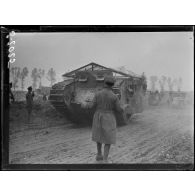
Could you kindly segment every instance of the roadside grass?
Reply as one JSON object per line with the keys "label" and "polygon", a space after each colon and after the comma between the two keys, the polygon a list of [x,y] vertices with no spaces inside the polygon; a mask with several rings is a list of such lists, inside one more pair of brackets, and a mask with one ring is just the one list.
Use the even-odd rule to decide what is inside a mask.
{"label": "roadside grass", "polygon": [[[51,105],[49,101],[45,101],[35,100],[33,106],[33,108],[31,120],[31,126],[36,124],[36,128],[40,129],[41,128],[45,128],[53,126],[65,124],[69,121],[64,116],[57,112],[55,108]],[[27,125],[29,126],[27,122],[27,115],[26,102],[24,101],[18,101],[20,102],[15,102],[11,104],[10,103],[9,112],[9,125],[11,132],[21,129],[25,128]]]}

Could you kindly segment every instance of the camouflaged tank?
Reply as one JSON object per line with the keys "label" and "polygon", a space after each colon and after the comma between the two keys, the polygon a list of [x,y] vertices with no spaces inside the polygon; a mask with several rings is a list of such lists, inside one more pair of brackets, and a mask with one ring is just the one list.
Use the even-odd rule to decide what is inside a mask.
{"label": "camouflaged tank", "polygon": [[142,99],[147,87],[146,84],[145,77],[135,75],[134,73],[130,74],[102,66],[95,63],[91,63],[73,71],[67,73],[63,75],[64,81],[58,83],[53,85],[50,94],[49,99],[52,105],[61,113],[68,119],[76,123],[91,123],[95,110],[88,107],[88,103],[92,102],[96,92],[104,87],[104,77],[107,75],[112,75],[115,79],[115,83],[113,87],[113,92],[119,97],[120,103],[124,107],[124,112],[120,114],[116,113],[116,117],[118,125],[122,125],[127,124],[130,120],[131,116],[135,113],[139,113],[143,111],[143,106]]}

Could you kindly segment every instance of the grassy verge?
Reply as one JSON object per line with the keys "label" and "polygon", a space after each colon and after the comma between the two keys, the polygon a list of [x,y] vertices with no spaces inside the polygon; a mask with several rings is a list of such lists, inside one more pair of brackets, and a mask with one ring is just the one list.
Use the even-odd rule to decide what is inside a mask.
{"label": "grassy verge", "polygon": [[[37,126],[36,127],[37,129],[50,127],[52,126],[61,125],[67,123],[67,121],[65,117],[59,114],[51,104],[47,101],[46,102],[40,101],[35,101],[33,107],[32,115],[31,120],[31,125]],[[27,114],[26,105],[25,101],[19,101],[21,102],[16,102],[10,105],[9,117],[9,121],[10,127],[11,132],[15,131],[19,131],[21,129],[25,128],[27,124]]]}

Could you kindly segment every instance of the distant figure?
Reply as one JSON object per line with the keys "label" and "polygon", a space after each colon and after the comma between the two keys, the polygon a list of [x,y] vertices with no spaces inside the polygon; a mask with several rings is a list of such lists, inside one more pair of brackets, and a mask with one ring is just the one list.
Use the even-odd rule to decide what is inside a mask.
{"label": "distant figure", "polygon": [[14,101],[15,103],[15,99],[11,89],[12,87],[12,83],[13,82],[9,83],[9,96],[13,103]]}
{"label": "distant figure", "polygon": [[160,94],[158,90],[156,90],[155,93],[155,98],[157,102],[157,105],[159,103],[160,99]]}
{"label": "distant figure", "polygon": [[43,101],[46,101],[47,99],[47,98],[46,94],[43,94]]}
{"label": "distant figure", "polygon": [[[101,91],[97,92],[94,98],[93,105],[93,106],[96,110],[96,111],[93,118],[92,131],[92,140],[96,142],[97,144],[97,151],[96,160],[99,161],[104,160],[104,163],[108,163],[108,157],[111,144],[115,144],[116,142],[116,119],[114,114],[115,110],[117,112],[122,112],[123,110],[120,105],[118,97],[114,94],[112,90],[112,86],[114,85],[114,78],[112,77],[107,76],[106,78],[105,76],[105,87]],[[102,150],[101,152],[102,144],[106,144],[104,146],[104,153],[102,156]]]}
{"label": "distant figure", "polygon": [[171,105],[173,101],[173,99],[172,92],[169,92],[168,105]]}
{"label": "distant figure", "polygon": [[26,95],[26,106],[28,114],[28,123],[30,123],[31,113],[32,113],[33,105],[34,92],[32,91],[32,87],[30,87],[32,86],[28,87],[28,91]]}

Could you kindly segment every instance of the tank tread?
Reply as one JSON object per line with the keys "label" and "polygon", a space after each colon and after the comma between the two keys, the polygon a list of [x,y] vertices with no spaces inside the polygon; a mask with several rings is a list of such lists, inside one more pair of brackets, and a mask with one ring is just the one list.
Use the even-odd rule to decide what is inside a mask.
{"label": "tank tread", "polygon": [[59,90],[51,90],[50,94],[49,99],[51,103],[56,109],[57,111],[58,109],[58,112],[64,115],[64,114],[66,115],[67,110],[67,106],[64,101],[63,94],[56,94],[54,93],[58,91],[59,93]]}

